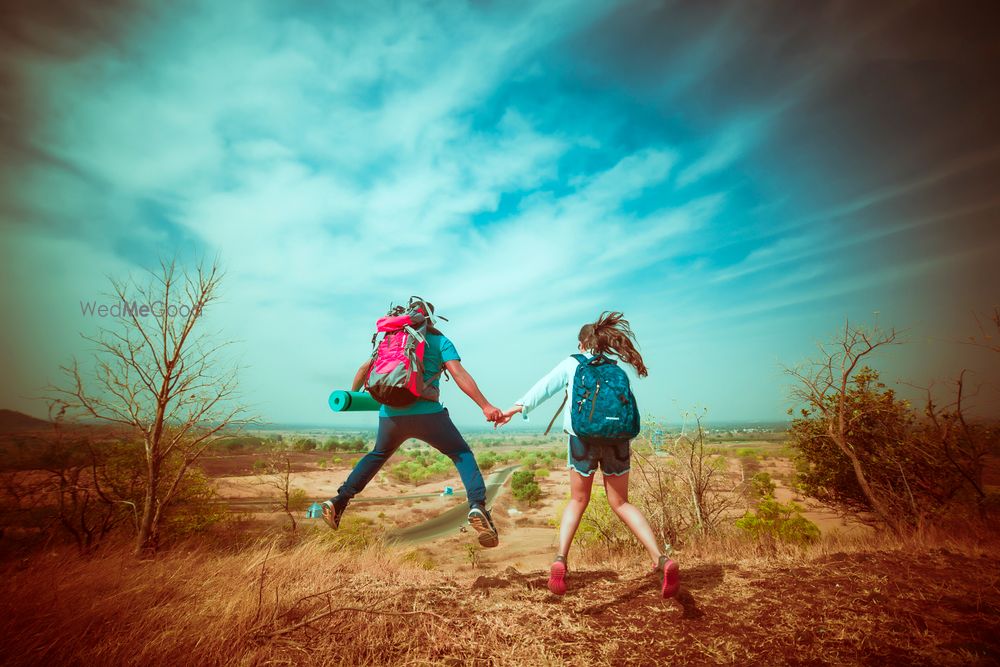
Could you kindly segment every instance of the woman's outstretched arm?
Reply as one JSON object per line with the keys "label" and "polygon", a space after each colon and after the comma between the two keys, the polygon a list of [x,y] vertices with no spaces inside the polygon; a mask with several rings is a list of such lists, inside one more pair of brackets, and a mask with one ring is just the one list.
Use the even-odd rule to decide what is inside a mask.
{"label": "woman's outstretched arm", "polygon": [[533,385],[531,389],[508,410],[504,412],[501,420],[497,422],[498,426],[507,423],[515,414],[522,412],[527,419],[527,414],[549,398],[565,390],[572,378],[578,363],[572,356],[561,362]]}

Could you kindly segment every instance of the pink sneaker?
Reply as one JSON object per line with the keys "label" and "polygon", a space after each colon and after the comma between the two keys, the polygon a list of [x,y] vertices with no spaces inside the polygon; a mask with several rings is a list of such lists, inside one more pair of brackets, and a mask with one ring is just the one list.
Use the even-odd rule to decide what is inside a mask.
{"label": "pink sneaker", "polygon": [[557,556],[556,561],[551,564],[550,571],[550,576],[548,582],[548,588],[554,595],[564,595],[566,591],[566,585],[565,580],[567,569],[564,557]]}
{"label": "pink sneaker", "polygon": [[661,555],[657,566],[656,573],[661,585],[661,594],[663,598],[669,598],[674,596],[678,593],[680,586],[679,567],[677,563],[665,555]]}

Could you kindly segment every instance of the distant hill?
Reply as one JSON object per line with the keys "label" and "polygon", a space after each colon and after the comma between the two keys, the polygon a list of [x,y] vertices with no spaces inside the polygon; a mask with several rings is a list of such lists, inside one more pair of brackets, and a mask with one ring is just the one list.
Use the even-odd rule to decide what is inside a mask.
{"label": "distant hill", "polygon": [[0,433],[11,433],[15,432],[35,430],[50,427],[50,422],[16,411],[5,409],[0,409]]}

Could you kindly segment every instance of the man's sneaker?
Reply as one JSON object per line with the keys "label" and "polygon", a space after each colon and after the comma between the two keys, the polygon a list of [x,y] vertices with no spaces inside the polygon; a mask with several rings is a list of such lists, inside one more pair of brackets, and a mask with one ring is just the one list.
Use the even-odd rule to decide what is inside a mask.
{"label": "man's sneaker", "polygon": [[679,568],[678,564],[666,555],[661,555],[655,573],[658,579],[661,590],[661,594],[663,598],[669,598],[675,596],[678,592],[680,587]]}
{"label": "man's sneaker", "polygon": [[567,568],[564,556],[557,556],[550,568],[550,576],[548,582],[548,588],[554,595],[564,595],[566,591],[566,584],[565,579],[567,572]]}
{"label": "man's sneaker", "polygon": [[339,528],[339,524],[345,508],[344,507],[340,507],[331,499],[322,503],[322,519],[328,524],[331,529],[336,530]]}
{"label": "man's sneaker", "polygon": [[471,509],[468,515],[469,524],[479,533],[478,540],[481,545],[488,548],[497,546],[499,542],[497,529],[493,523],[489,512],[483,506],[476,506]]}

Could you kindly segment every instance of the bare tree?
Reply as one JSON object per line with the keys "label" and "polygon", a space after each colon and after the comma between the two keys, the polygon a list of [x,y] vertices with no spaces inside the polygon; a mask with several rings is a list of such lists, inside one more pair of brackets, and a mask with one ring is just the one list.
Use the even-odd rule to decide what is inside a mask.
{"label": "bare tree", "polygon": [[953,401],[939,406],[934,402],[932,386],[927,388],[927,397],[924,411],[928,421],[923,433],[926,442],[937,449],[939,453],[973,491],[981,504],[987,496],[983,480],[983,474],[986,459],[993,447],[995,435],[981,425],[970,424],[966,416],[964,401],[966,400],[965,376],[967,371],[963,370],[955,381],[955,397]]}
{"label": "bare tree", "polygon": [[881,521],[895,532],[900,532],[901,526],[888,505],[870,483],[862,462],[849,436],[851,423],[869,416],[848,409],[848,390],[856,371],[861,369],[865,360],[880,348],[897,343],[896,330],[882,331],[875,327],[870,330],[852,325],[847,320],[844,330],[833,343],[819,345],[819,357],[796,368],[786,368],[785,372],[798,382],[791,392],[794,397],[818,411],[826,426],[826,435],[849,460],[858,484],[870,506]]}
{"label": "bare tree", "polygon": [[277,490],[278,494],[276,505],[276,510],[284,512],[290,520],[292,533],[297,531],[297,523],[293,514],[304,509],[309,502],[303,489],[292,487],[292,466],[290,457],[288,452],[283,450],[272,450],[261,468],[260,483],[271,487]]}
{"label": "bare tree", "polygon": [[657,448],[652,447],[646,452],[639,444],[644,441],[640,438],[633,441],[632,452],[634,459],[633,464],[639,474],[633,476],[636,492],[636,501],[642,508],[660,543],[678,545],[687,529],[691,527],[687,520],[688,512],[684,511],[686,495],[679,493],[676,466],[658,458]]}
{"label": "bare tree", "polygon": [[[727,478],[724,459],[713,456],[705,441],[705,433],[702,423],[703,413],[691,415],[685,413],[685,421],[690,417],[694,419],[695,427],[691,434],[684,433],[659,447],[665,456],[658,455],[657,449],[649,438],[640,438],[633,442],[634,465],[638,474],[633,477],[636,481],[637,501],[642,507],[659,539],[670,544],[679,544],[688,532],[710,533],[720,524],[734,504],[735,492],[740,484],[732,482]],[[658,425],[650,424],[646,431],[655,431]]]}
{"label": "bare tree", "polygon": [[702,423],[704,412],[686,416],[694,418],[695,428],[691,436],[683,434],[674,440],[670,448],[671,452],[677,459],[690,496],[692,515],[697,530],[704,532],[712,531],[732,506],[736,486],[729,484],[726,478],[726,467],[724,459],[712,456],[705,446],[705,433]]}
{"label": "bare tree", "polygon": [[[62,369],[69,378],[68,385],[49,388],[52,399],[78,415],[123,427],[142,443],[144,450],[144,492],[135,545],[135,555],[158,548],[160,526],[189,468],[224,429],[246,422],[246,408],[237,403],[236,366],[226,367],[218,357],[229,341],[218,343],[200,330],[206,307],[217,300],[222,275],[217,262],[208,267],[200,265],[192,272],[177,270],[176,261],[161,261],[158,269],[150,270],[147,282],[111,280],[116,306],[120,304],[121,314],[116,328],[101,327],[95,336],[82,335],[96,346],[95,358],[96,372],[92,378],[81,369],[76,359]],[[173,458],[177,465],[166,464]]]}

